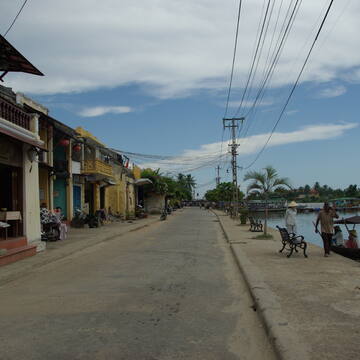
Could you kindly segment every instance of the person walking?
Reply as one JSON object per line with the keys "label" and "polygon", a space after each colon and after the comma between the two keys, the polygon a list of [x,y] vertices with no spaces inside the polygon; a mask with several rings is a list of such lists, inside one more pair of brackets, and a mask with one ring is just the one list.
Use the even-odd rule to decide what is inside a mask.
{"label": "person walking", "polygon": [[333,219],[339,217],[335,210],[331,208],[328,202],[324,202],[323,208],[319,213],[316,221],[315,228],[315,232],[319,234],[318,227],[319,221],[321,225],[321,236],[323,241],[324,251],[324,256],[327,257],[330,255],[330,248],[333,235],[334,231]]}
{"label": "person walking", "polygon": [[297,208],[297,203],[294,201],[293,201],[289,203],[288,208],[286,211],[285,216],[285,225],[288,232],[289,233],[297,234],[296,233],[297,229],[296,228],[296,219],[297,211],[296,206]]}

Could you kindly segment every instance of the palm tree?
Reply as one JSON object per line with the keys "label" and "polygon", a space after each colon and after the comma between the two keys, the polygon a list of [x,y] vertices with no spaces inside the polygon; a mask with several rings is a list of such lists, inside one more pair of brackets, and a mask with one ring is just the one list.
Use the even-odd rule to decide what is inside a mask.
{"label": "palm tree", "polygon": [[288,178],[280,178],[276,170],[271,166],[265,167],[263,172],[257,171],[250,171],[244,175],[244,181],[251,180],[253,181],[248,185],[247,189],[247,193],[256,192],[262,194],[265,198],[265,214],[264,235],[267,235],[267,229],[268,207],[268,198],[269,194],[278,188],[285,186],[286,187],[291,188],[290,182]]}
{"label": "palm tree", "polygon": [[192,175],[191,174],[187,174],[185,179],[186,183],[187,186],[189,190],[191,190],[196,186],[196,182]]}

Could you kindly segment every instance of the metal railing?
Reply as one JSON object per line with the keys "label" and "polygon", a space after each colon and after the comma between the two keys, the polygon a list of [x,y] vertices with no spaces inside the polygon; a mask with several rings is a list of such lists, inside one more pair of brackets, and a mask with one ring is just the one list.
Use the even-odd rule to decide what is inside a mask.
{"label": "metal railing", "polygon": [[107,176],[113,176],[113,171],[112,166],[98,159],[94,160],[85,160],[84,163],[83,171],[82,172],[86,174],[101,174]]}

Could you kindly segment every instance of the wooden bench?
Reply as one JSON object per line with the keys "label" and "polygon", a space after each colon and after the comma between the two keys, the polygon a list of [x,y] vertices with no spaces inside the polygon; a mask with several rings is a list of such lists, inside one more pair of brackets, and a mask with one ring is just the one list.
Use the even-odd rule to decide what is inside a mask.
{"label": "wooden bench", "polygon": [[261,222],[261,220],[257,219],[252,218],[254,217],[249,217],[250,225],[249,231],[254,232],[262,232],[263,230],[263,226]]}
{"label": "wooden bench", "polygon": [[281,250],[279,250],[280,254],[285,248],[290,253],[286,256],[289,258],[292,255],[293,251],[298,252],[297,248],[299,248],[303,250],[304,257],[307,258],[308,256],[306,253],[307,244],[304,240],[304,236],[300,235],[296,235],[292,233],[288,233],[287,229],[276,226],[280,232],[282,244],[283,246]]}

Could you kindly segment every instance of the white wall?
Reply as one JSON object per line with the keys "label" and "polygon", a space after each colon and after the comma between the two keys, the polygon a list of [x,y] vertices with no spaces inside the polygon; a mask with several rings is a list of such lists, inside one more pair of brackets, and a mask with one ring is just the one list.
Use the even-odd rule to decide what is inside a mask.
{"label": "white wall", "polygon": [[23,146],[23,203],[23,215],[24,233],[27,238],[29,244],[36,244],[39,252],[45,248],[45,243],[41,242],[40,212],[39,185],[38,162],[36,161],[31,162],[28,155],[28,151],[32,146],[25,144]]}
{"label": "white wall", "polygon": [[160,214],[165,205],[165,195],[161,195],[153,193],[148,195],[150,196],[144,199],[145,205],[145,210],[151,214]]}

